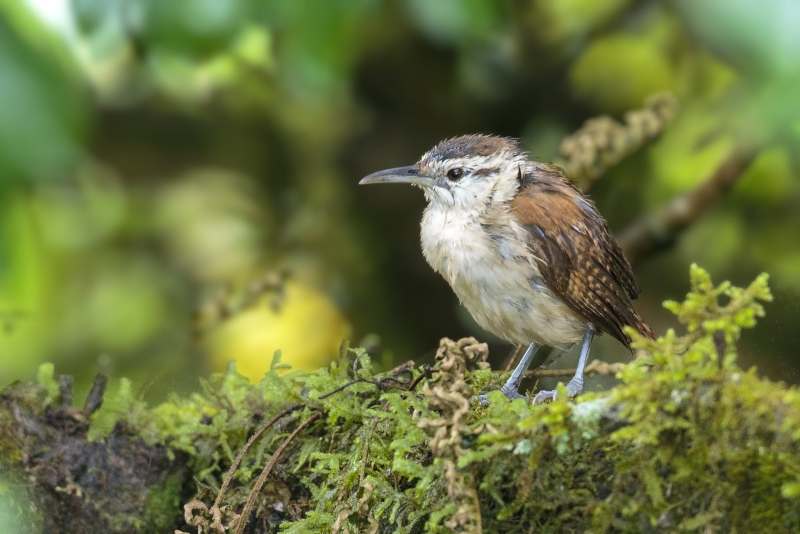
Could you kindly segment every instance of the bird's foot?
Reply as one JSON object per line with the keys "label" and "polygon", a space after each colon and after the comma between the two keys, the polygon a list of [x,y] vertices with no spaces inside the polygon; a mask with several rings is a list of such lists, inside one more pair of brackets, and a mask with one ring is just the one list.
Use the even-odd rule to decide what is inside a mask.
{"label": "bird's foot", "polygon": [[470,398],[470,404],[479,404],[483,407],[487,407],[489,404],[488,395],[484,394],[479,394],[481,395],[476,395]]}
{"label": "bird's foot", "polygon": [[[532,400],[532,405],[538,405],[549,401],[553,401],[557,399],[557,390],[545,390],[537,393]],[[571,380],[566,387],[568,399],[574,398],[582,392],[583,388],[582,381]]]}
{"label": "bird's foot", "polygon": [[501,389],[501,391],[509,400],[513,400],[521,398],[527,398],[523,395],[518,392],[519,383],[515,384],[508,382],[507,381]]}
{"label": "bird's foot", "polygon": [[[523,395],[518,392],[518,385],[516,388],[507,383],[501,388],[501,391],[509,400],[524,399],[528,402],[531,398]],[[470,403],[479,404],[484,407],[489,405],[488,394],[480,394],[475,396],[470,399]]]}
{"label": "bird's foot", "polygon": [[532,401],[532,405],[536,405],[543,404],[546,402],[554,400],[557,398],[557,391],[553,390],[545,390],[539,392],[534,396]]}
{"label": "bird's foot", "polygon": [[[553,401],[557,399],[557,390],[547,390],[541,391],[533,397],[526,396],[519,393],[517,383],[516,387],[512,384],[507,382],[500,390],[509,400],[524,399],[532,405],[539,405],[549,401]],[[567,396],[570,400],[581,393],[583,389],[583,381],[573,379],[566,385]],[[488,395],[484,394],[474,396],[470,400],[471,403],[478,403],[485,408],[489,404]]]}

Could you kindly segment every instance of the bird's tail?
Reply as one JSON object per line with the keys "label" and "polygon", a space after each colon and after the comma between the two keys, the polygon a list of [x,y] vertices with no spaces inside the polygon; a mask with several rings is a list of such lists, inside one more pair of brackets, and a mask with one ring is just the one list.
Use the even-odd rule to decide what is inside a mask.
{"label": "bird's tail", "polygon": [[655,340],[657,337],[650,327],[644,322],[638,314],[635,314],[635,322],[634,327],[638,333],[650,339]]}

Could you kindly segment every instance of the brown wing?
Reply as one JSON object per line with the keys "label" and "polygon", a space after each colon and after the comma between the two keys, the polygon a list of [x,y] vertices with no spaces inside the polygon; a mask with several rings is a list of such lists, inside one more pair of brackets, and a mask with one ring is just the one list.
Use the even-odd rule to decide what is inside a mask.
{"label": "brown wing", "polygon": [[629,347],[630,339],[623,331],[623,326],[631,326],[644,335],[653,338],[654,334],[636,313],[630,301],[640,294],[631,267],[611,234],[607,224],[590,200],[568,181],[560,167],[535,163],[530,173],[520,176],[521,188],[511,204],[512,214],[529,233],[529,248],[539,260],[539,267],[546,285],[584,319],[593,324],[599,333],[607,332]]}

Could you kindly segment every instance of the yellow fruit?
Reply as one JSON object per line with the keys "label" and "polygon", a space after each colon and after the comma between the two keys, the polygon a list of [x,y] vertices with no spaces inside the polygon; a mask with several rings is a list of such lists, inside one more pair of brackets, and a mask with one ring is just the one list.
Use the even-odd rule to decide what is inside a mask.
{"label": "yellow fruit", "polygon": [[349,338],[350,326],[342,313],[326,295],[297,281],[286,281],[285,286],[285,296],[277,310],[270,306],[266,298],[230,319],[209,333],[208,342],[213,370],[220,372],[225,370],[230,360],[235,360],[238,372],[257,383],[269,369],[276,349],[282,351],[281,362],[291,365],[292,369],[314,370],[326,365],[336,356],[342,339]]}

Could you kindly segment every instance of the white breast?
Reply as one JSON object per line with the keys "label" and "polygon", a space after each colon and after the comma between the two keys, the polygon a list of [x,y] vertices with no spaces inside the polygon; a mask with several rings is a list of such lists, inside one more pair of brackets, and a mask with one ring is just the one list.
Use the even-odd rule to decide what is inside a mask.
{"label": "white breast", "polygon": [[421,231],[423,253],[430,266],[447,280],[462,303],[481,327],[510,342],[527,344],[533,342],[550,346],[565,346],[580,340],[587,324],[548,289],[541,278],[536,261],[529,252],[524,239],[525,232],[510,215],[500,227],[505,230],[501,233],[494,232],[494,238],[480,225],[478,216],[463,210],[442,210],[429,206],[423,217]]}

